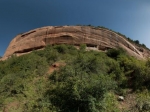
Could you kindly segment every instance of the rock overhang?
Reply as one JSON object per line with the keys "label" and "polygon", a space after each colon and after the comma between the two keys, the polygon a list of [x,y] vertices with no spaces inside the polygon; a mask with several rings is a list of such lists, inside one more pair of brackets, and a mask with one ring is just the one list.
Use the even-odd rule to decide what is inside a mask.
{"label": "rock overhang", "polygon": [[32,52],[32,50],[37,50],[43,48],[47,45],[52,44],[50,45],[61,44],[69,44],[73,45],[78,46],[81,44],[86,44],[87,46],[87,48],[92,48],[98,50],[106,50],[108,49],[121,47],[127,51],[127,53],[140,59],[143,59],[147,57],[145,55],[144,57],[144,52],[141,52],[136,46],[132,44],[126,39],[122,36],[114,32],[107,29],[102,28],[98,28],[86,26],[48,26],[46,27],[38,28],[27,32],[22,34],[17,35],[10,43],[2,59],[3,60],[4,60],[12,56],[13,55],[17,55],[17,56],[25,54],[29,52]]}

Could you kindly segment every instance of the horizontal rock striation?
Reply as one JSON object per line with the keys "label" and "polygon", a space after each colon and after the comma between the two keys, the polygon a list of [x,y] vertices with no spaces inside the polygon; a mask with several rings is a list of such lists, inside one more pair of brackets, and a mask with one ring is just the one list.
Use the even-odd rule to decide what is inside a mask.
{"label": "horizontal rock striation", "polygon": [[2,59],[4,60],[15,54],[16,55],[18,56],[21,55],[31,52],[31,51],[41,49],[45,47],[46,45],[51,44],[51,45],[58,44],[71,44],[77,46],[78,46],[81,44],[85,44],[87,45],[87,49],[101,50],[104,51],[112,48],[116,48],[121,47],[127,51],[131,56],[134,56],[138,58],[139,59],[144,59],[148,57],[150,53],[149,52],[138,47],[132,44],[126,39],[120,35],[114,32],[107,29],[102,28],[98,28],[86,26],[54,26],[56,27],[51,26],[47,26],[47,27],[38,28],[22,34],[17,35],[10,43]]}

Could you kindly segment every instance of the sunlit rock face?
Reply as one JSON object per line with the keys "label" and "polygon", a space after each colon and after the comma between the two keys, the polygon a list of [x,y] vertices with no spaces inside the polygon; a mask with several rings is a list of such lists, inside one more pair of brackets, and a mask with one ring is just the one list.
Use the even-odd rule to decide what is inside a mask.
{"label": "sunlit rock face", "polygon": [[4,60],[13,55],[15,55],[19,56],[30,52],[34,50],[42,49],[43,48],[47,45],[52,44],[50,45],[61,44],[70,44],[75,46],[79,46],[81,44],[85,44],[87,45],[87,49],[91,49],[96,50],[105,51],[112,48],[116,48],[120,47],[124,49],[132,56],[134,56],[140,59],[144,59],[148,57],[150,53],[149,52],[149,51],[142,48],[140,48],[132,44],[123,37],[116,33],[107,29],[102,28],[98,28],[86,26],[48,26],[46,27],[38,28],[22,34],[17,35],[10,43],[2,59]]}

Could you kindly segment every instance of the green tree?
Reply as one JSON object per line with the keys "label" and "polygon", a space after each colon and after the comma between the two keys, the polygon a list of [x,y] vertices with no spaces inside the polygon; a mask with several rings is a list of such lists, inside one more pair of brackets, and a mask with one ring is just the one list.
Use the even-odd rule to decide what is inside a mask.
{"label": "green tree", "polygon": [[125,55],[126,54],[124,49],[120,48],[116,49],[109,49],[106,54],[108,54],[106,55],[112,58],[117,59],[118,56],[122,54]]}

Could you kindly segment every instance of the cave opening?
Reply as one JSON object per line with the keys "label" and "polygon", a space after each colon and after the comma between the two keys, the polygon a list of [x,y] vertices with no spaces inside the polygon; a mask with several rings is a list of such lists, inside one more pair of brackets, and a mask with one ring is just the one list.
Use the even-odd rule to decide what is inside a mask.
{"label": "cave opening", "polygon": [[45,47],[46,46],[39,46],[37,47],[25,49],[18,51],[14,52],[14,54],[20,53],[18,54],[23,53],[27,53],[32,51],[41,49]]}

